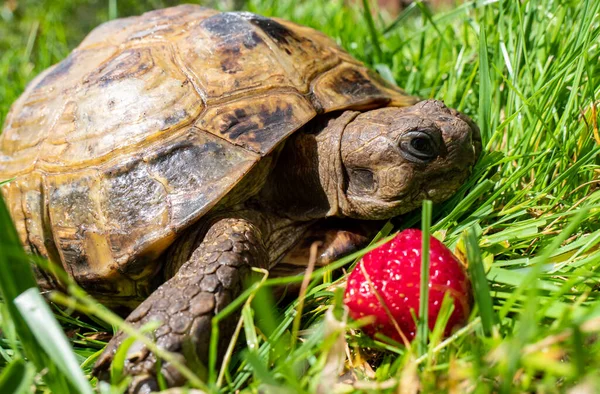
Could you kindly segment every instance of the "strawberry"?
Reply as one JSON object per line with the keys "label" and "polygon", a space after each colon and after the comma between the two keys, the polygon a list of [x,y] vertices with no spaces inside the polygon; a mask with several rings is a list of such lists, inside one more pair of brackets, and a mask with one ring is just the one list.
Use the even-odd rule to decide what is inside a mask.
{"label": "strawberry", "polygon": [[[403,231],[390,241],[373,250],[365,255],[349,276],[344,300],[350,311],[350,316],[355,319],[371,316],[376,320],[362,329],[372,337],[379,332],[403,344],[402,337],[390,318],[389,313],[393,318],[404,335],[409,341],[415,338],[416,327],[412,313],[418,317],[420,293],[422,231],[415,229],[409,229]],[[435,238],[430,237],[430,269],[428,319],[429,329],[434,327],[445,293],[449,292],[453,299],[455,308],[448,322],[445,334],[449,335],[452,329],[464,323],[470,312],[472,300],[470,283],[463,266],[447,247]],[[382,306],[380,300],[384,302],[390,313]],[[363,273],[367,272],[368,280]]]}

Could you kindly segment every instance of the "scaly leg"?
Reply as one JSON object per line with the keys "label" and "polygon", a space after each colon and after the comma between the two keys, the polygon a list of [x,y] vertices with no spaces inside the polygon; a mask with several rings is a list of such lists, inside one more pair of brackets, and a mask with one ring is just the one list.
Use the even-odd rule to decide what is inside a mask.
{"label": "scaly leg", "polygon": [[[207,366],[211,329],[211,319],[240,294],[245,277],[250,273],[251,267],[268,267],[268,259],[261,231],[247,220],[238,218],[227,218],[215,222],[210,228],[187,262],[183,264],[176,274],[155,291],[128,316],[127,322],[138,328],[154,319],[163,323],[153,332],[157,345],[166,350],[180,354],[183,362],[184,345],[191,344],[199,360]],[[125,366],[125,373],[134,377],[128,392],[135,393],[143,393],[158,389],[156,378],[156,357],[143,344],[135,342],[129,349]],[[116,350],[126,336],[123,332],[118,332],[110,342],[96,364],[93,373],[101,378],[106,378]],[[169,386],[180,386],[186,381],[170,364],[162,362],[161,371]],[[219,333],[220,348],[224,348],[229,342],[236,323],[235,316],[222,322]],[[187,242],[195,242],[192,235]]]}

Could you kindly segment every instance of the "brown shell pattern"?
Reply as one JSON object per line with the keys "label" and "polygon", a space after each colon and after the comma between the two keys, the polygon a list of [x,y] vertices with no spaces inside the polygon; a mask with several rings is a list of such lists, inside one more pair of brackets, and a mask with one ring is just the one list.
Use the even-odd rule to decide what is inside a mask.
{"label": "brown shell pattern", "polygon": [[413,104],[415,99],[388,85],[319,32],[283,20],[271,19],[248,13],[222,13],[197,6],[185,5],[109,22],[97,27],[68,57],[33,80],[11,110],[0,139],[0,180],[15,179],[1,189],[23,242],[31,251],[61,262],[67,271],[94,292],[128,297],[141,292],[139,281],[157,270],[154,262],[182,229],[199,219],[238,183],[262,157],[270,153],[283,140],[318,114],[336,110]]}

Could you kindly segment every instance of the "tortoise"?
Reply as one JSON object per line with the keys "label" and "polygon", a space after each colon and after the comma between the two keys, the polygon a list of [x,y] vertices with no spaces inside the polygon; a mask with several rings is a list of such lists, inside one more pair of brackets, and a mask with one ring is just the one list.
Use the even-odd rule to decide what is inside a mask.
{"label": "tortoise", "polygon": [[[320,32],[280,19],[243,12],[222,12],[190,4],[104,23],[91,32],[69,56],[34,79],[9,112],[0,141],[0,180],[12,180],[2,186],[2,193],[26,251],[56,261],[80,285],[109,307],[133,309],[126,320],[137,328],[153,319],[161,322],[154,334],[158,345],[181,355],[189,344],[201,362],[206,362],[212,317],[239,295],[252,267],[270,269],[306,263],[307,240],[323,239],[318,262],[323,265],[365,245],[375,224],[419,207],[424,198],[439,202],[451,196],[467,178],[482,149],[478,127],[466,116],[436,100],[421,100],[386,82]],[[133,377],[130,392],[147,392],[156,388],[156,356],[137,342],[128,350],[125,372]],[[94,374],[104,377],[124,333],[116,333],[95,366]],[[54,275],[34,268],[41,288],[60,288],[62,284]],[[161,370],[169,386],[181,386],[185,380],[166,362]],[[234,324],[231,319],[221,323],[221,343],[228,343]]]}

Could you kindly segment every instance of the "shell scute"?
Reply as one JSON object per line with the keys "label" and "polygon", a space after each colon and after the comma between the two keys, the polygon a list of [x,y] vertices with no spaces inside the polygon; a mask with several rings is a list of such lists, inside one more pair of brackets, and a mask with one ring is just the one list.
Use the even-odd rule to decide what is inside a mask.
{"label": "shell scute", "polygon": [[306,99],[296,93],[274,93],[258,96],[252,96],[235,101],[213,106],[208,109],[202,118],[196,122],[196,126],[202,130],[206,130],[234,144],[264,155],[268,154],[274,147],[299,127],[313,118],[316,113],[314,109]]}
{"label": "shell scute", "polygon": [[13,105],[6,121],[0,142],[0,173],[5,173],[11,177],[23,172],[32,171],[36,163],[46,155],[57,148],[45,144],[47,138],[66,106],[65,97],[69,97],[72,93],[78,89],[82,81],[92,69],[101,64],[115,52],[116,48],[108,47],[95,51],[75,51],[66,59],[42,73],[29,84],[25,92]]}
{"label": "shell scute", "polygon": [[[164,203],[167,193],[163,185],[150,174],[147,169],[147,163],[138,160],[134,165],[127,168],[123,168],[117,173],[106,174],[102,177],[104,192],[106,196],[103,200],[101,210],[106,213],[107,226],[114,234],[127,234],[144,227],[168,226],[169,222],[168,206]],[[123,244],[119,242],[114,248],[116,252],[123,248]]]}
{"label": "shell scute", "polygon": [[50,164],[61,165],[66,164],[64,157],[78,160],[72,165],[81,166],[102,162],[107,155],[113,156],[120,151],[126,151],[159,138],[165,134],[193,121],[203,109],[203,103],[191,84],[185,83],[188,79],[171,60],[169,46],[143,48],[133,48],[114,58],[90,77],[81,90],[72,95],[54,129],[54,133],[48,136],[48,145],[65,147],[54,155],[43,158]]}
{"label": "shell scute", "polygon": [[412,105],[417,102],[416,98],[406,95],[402,90],[392,87],[380,78],[372,74],[365,66],[349,63],[342,63],[337,67],[318,76],[314,81],[312,87],[312,99],[327,112],[343,109],[362,109],[373,108],[392,104],[396,106],[405,106]]}
{"label": "shell scute", "polygon": [[271,46],[277,53],[279,61],[288,69],[293,71],[289,73],[290,80],[296,89],[302,93],[307,93],[312,80],[316,75],[332,68],[341,61],[335,42],[326,36],[320,36],[312,30],[306,34],[295,24],[274,18],[268,18],[250,13],[239,13],[267,36],[273,44]]}
{"label": "shell scute", "polygon": [[289,86],[288,71],[283,68],[263,38],[257,34],[256,29],[248,21],[234,13],[225,13],[212,16],[204,20],[191,29],[187,37],[177,43],[181,59],[194,78],[199,87],[205,94],[207,105],[217,101],[222,101],[229,97],[257,90],[266,91]]}
{"label": "shell scute", "polygon": [[[87,170],[75,178],[70,174],[53,174],[45,177],[45,187],[48,213],[42,224],[51,227],[53,240],[52,245],[56,249],[65,270],[87,288],[98,286],[108,292],[118,292],[121,287],[109,284],[111,280],[116,280],[121,277],[116,263],[112,258],[110,247],[105,239],[106,229],[106,220],[102,214],[101,205],[102,194],[99,173],[95,170]],[[107,281],[106,285],[100,285],[100,281]]]}
{"label": "shell scute", "polygon": [[103,23],[94,29],[80,44],[79,48],[97,48],[109,45],[119,46],[128,45],[134,45],[139,42],[162,41],[172,40],[183,33],[181,27],[186,27],[219,12],[211,9],[192,5],[182,5],[180,6],[151,11],[139,16],[118,19]]}
{"label": "shell scute", "polygon": [[244,149],[233,146],[225,141],[210,134],[193,128],[189,139],[184,143],[175,143],[164,153],[148,160],[148,170],[154,178],[159,179],[168,192],[167,201],[171,211],[170,223],[175,231],[180,230],[214,206],[223,195],[228,191],[253,167],[260,157]]}

